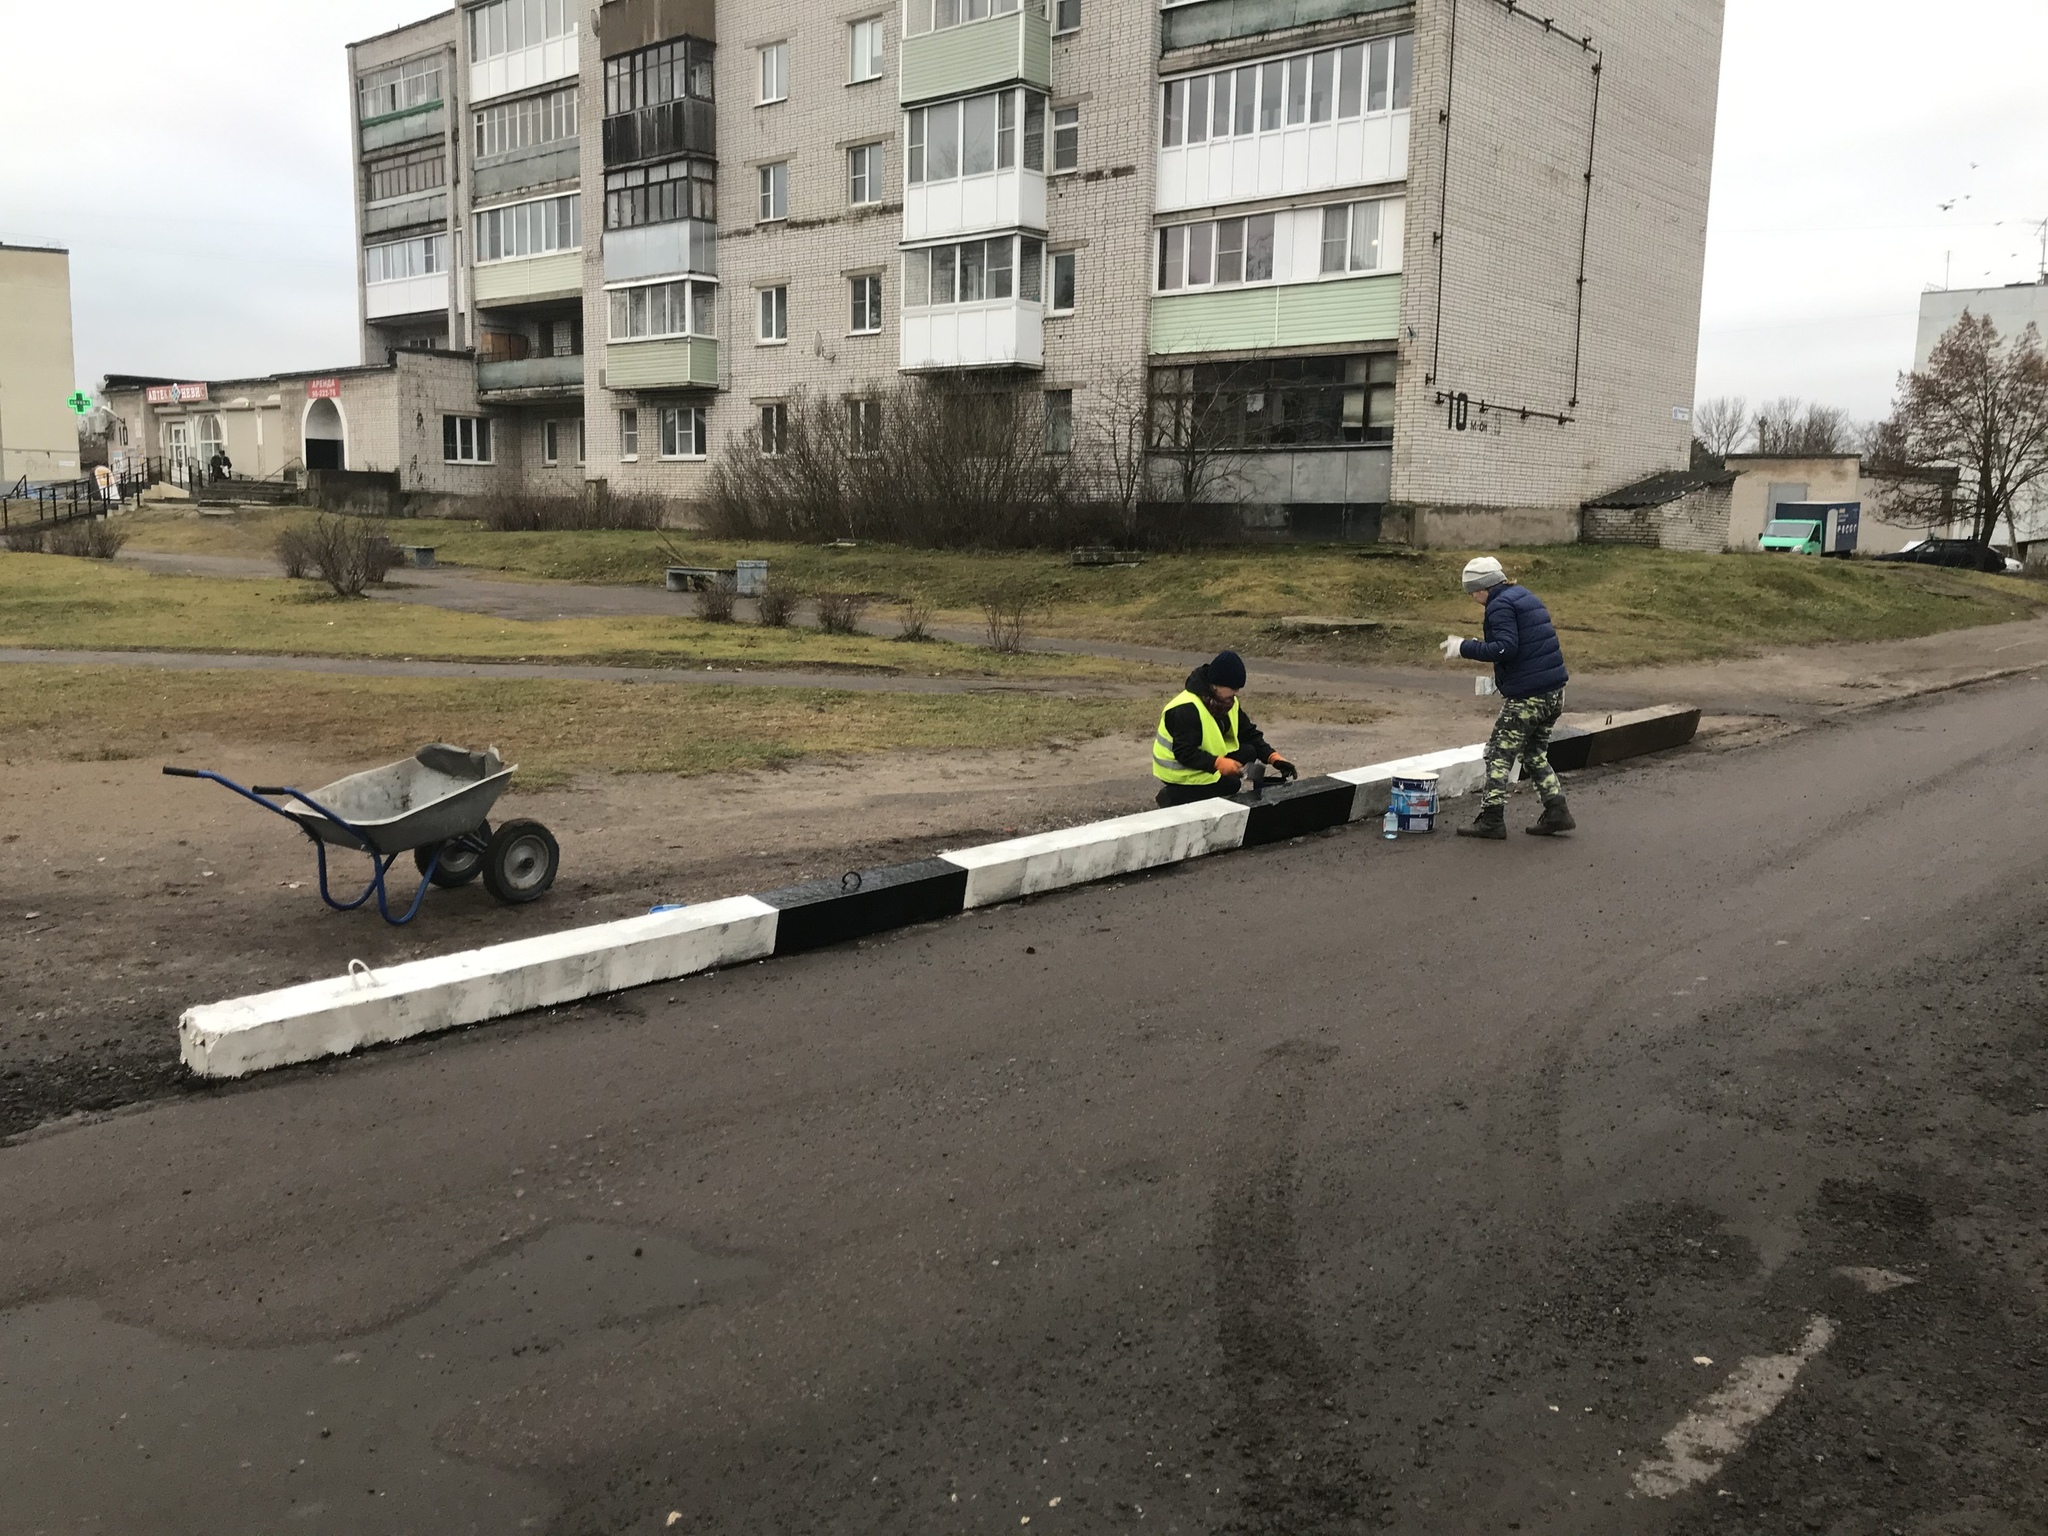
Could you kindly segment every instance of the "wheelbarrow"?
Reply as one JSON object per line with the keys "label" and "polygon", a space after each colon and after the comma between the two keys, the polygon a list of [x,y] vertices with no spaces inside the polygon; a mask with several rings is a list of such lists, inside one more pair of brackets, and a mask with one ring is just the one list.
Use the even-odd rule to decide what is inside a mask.
{"label": "wheelbarrow", "polygon": [[[396,926],[412,921],[431,886],[458,887],[481,877],[494,899],[512,906],[537,900],[551,887],[559,867],[559,845],[538,820],[512,820],[493,829],[486,817],[517,769],[504,765],[495,749],[479,752],[442,744],[429,744],[407,759],[346,777],[309,794],[288,786],[244,786],[216,772],[165,765],[164,775],[210,780],[297,824],[315,844],[321,899],[337,911],[353,911],[374,896],[383,919]],[[374,869],[368,884],[353,900],[340,900],[330,892],[327,849],[331,845],[367,853]],[[410,852],[421,879],[403,915],[392,915],[386,876],[399,857]]]}

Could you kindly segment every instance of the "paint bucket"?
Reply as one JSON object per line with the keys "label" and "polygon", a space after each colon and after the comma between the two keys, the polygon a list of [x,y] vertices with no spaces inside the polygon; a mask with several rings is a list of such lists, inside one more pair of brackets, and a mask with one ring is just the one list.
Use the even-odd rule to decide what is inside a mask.
{"label": "paint bucket", "polygon": [[1397,776],[1391,780],[1388,809],[1397,816],[1399,829],[1404,832],[1431,832],[1438,812],[1438,775],[1433,773]]}

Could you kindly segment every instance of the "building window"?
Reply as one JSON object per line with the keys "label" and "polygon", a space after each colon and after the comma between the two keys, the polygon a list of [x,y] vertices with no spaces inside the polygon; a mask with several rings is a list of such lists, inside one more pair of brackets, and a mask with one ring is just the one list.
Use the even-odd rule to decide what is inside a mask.
{"label": "building window", "polygon": [[853,146],[848,152],[849,162],[849,200],[852,205],[879,204],[883,195],[883,164],[884,146],[880,143]]}
{"label": "building window", "polygon": [[1072,251],[1053,253],[1050,258],[1051,272],[1050,314],[1070,314],[1075,306],[1075,280],[1077,253]]}
{"label": "building window", "polygon": [[573,34],[576,30],[577,0],[494,0],[469,12],[471,61],[482,62]]}
{"label": "building window", "polygon": [[444,462],[488,465],[492,461],[491,420],[486,417],[443,415]]}
{"label": "building window", "polygon": [[1054,0],[1053,11],[1053,29],[1056,34],[1077,30],[1081,24],[1081,0]]}
{"label": "building window", "polygon": [[662,459],[702,459],[707,453],[706,412],[700,407],[684,406],[680,407],[662,407],[660,411],[661,455]]}
{"label": "building window", "polygon": [[605,115],[612,116],[687,98],[708,101],[714,100],[713,46],[708,43],[686,37],[604,60]]}
{"label": "building window", "polygon": [[1413,34],[1405,35],[1165,82],[1162,88],[1162,146],[1169,148],[1274,131],[1286,126],[1347,120],[1410,109],[1412,91]]}
{"label": "building window", "polygon": [[758,166],[759,218],[763,222],[787,218],[788,196],[788,162]]}
{"label": "building window", "polygon": [[703,159],[678,159],[649,166],[607,172],[604,179],[606,228],[619,229],[691,219],[716,221],[715,164]]}
{"label": "building window", "polygon": [[542,424],[542,458],[545,465],[552,466],[558,464],[558,423],[553,420],[545,420]]}
{"label": "building window", "polygon": [[857,334],[872,334],[882,329],[882,280],[880,274],[864,274],[850,278],[851,304],[851,331]]}
{"label": "building window", "polygon": [[1382,243],[1382,202],[1366,201],[1347,205],[1327,206],[1322,211],[1321,270],[1325,274],[1376,271],[1387,265]]}
{"label": "building window", "polygon": [[715,284],[702,280],[671,280],[611,289],[606,293],[609,313],[609,339],[615,342],[671,337],[715,335]]}
{"label": "building window", "polygon": [[561,141],[577,138],[577,89],[573,87],[477,111],[474,115],[474,156],[482,159]]}
{"label": "building window", "polygon": [[783,452],[787,425],[787,408],[784,402],[772,402],[761,405],[759,413],[759,449],[766,456],[778,456]]}
{"label": "building window", "polygon": [[431,147],[367,163],[364,168],[366,201],[373,203],[414,195],[444,186],[446,182],[445,156],[442,147],[437,144]]}
{"label": "building window", "polygon": [[379,70],[363,76],[359,84],[359,111],[361,120],[366,121],[437,103],[442,99],[442,72],[439,58],[427,58]]}
{"label": "building window", "polygon": [[622,461],[637,461],[639,450],[638,409],[626,408],[619,411],[620,454]]}
{"label": "building window", "polygon": [[429,235],[414,239],[367,247],[365,251],[365,281],[371,284],[403,280],[447,271],[445,237],[441,235]]}
{"label": "building window", "polygon": [[1073,392],[1070,388],[1044,391],[1043,445],[1045,453],[1061,455],[1071,454],[1073,446]]}
{"label": "building window", "polygon": [[850,44],[851,54],[850,79],[855,83],[881,78],[884,68],[884,22],[882,18],[871,18],[851,23],[850,28]]}
{"label": "building window", "polygon": [[906,114],[907,182],[923,184],[991,173],[1017,166],[1020,151],[1018,125],[1022,116],[1022,163],[1027,170],[1044,170],[1044,127],[1045,97],[1035,92],[1011,89],[915,109]]}
{"label": "building window", "polygon": [[586,451],[585,421],[580,416],[575,423],[575,462],[579,467],[585,463]]}
{"label": "building window", "polygon": [[787,341],[787,286],[774,286],[760,289],[758,293],[759,322],[757,336],[761,343],[778,343]]}
{"label": "building window", "polygon": [[580,249],[580,195],[572,194],[485,210],[475,215],[475,260],[485,262]]}
{"label": "building window", "polygon": [[850,451],[857,456],[869,456],[879,452],[881,437],[881,409],[879,401],[869,398],[856,398],[847,400],[849,441]]}
{"label": "building window", "polygon": [[905,252],[903,304],[906,310],[1013,299],[1040,301],[1044,244],[1033,236],[1004,236]]}
{"label": "building window", "polygon": [[953,27],[1017,12],[1023,7],[1035,15],[1045,16],[1044,0],[909,0],[905,17],[905,35],[915,36],[935,30]]}
{"label": "building window", "polygon": [[1273,278],[1275,215],[1263,214],[1189,225],[1173,226],[1158,231],[1157,289],[1161,291],[1270,282]]}
{"label": "building window", "polygon": [[789,44],[785,41],[768,44],[759,48],[759,102],[763,104],[784,101],[788,96]]}
{"label": "building window", "polygon": [[1395,356],[1391,352],[1362,355],[1306,358],[1264,357],[1242,361],[1153,369],[1151,438],[1155,447],[1174,447],[1197,441],[1212,447],[1336,446],[1390,442],[1393,431]]}
{"label": "building window", "polygon": [[1056,108],[1053,113],[1053,154],[1052,169],[1055,173],[1075,171],[1078,165],[1078,106]]}

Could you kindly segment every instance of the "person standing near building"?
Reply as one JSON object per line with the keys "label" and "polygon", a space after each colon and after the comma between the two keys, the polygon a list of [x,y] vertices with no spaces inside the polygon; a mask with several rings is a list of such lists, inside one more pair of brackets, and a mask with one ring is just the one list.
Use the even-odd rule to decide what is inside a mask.
{"label": "person standing near building", "polygon": [[1560,782],[1547,757],[1550,735],[1562,712],[1563,691],[1569,677],[1554,624],[1544,604],[1528,589],[1510,582],[1497,558],[1488,556],[1469,561],[1462,574],[1463,588],[1485,607],[1484,639],[1469,639],[1449,634],[1440,649],[1446,661],[1468,660],[1492,663],[1503,702],[1485,750],[1486,779],[1480,813],[1471,826],[1457,828],[1457,836],[1505,840],[1505,810],[1514,764],[1519,757],[1525,776],[1537,785],[1544,807],[1538,822],[1525,829],[1530,835],[1553,836],[1575,828]]}
{"label": "person standing near building", "polygon": [[1184,688],[1163,707],[1154,746],[1154,775],[1161,783],[1156,802],[1161,808],[1236,795],[1242,786],[1245,762],[1265,762],[1287,780],[1296,776],[1295,766],[1267,744],[1257,726],[1243,710],[1238,695],[1248,682],[1244,662],[1236,652],[1225,650],[1189,674]]}

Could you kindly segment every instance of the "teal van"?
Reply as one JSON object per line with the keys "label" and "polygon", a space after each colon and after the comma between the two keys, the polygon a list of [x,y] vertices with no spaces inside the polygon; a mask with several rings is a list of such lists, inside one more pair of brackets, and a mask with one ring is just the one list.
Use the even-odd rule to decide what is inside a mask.
{"label": "teal van", "polygon": [[1762,552],[1849,557],[1855,552],[1860,528],[1861,502],[1779,502],[1757,543]]}

